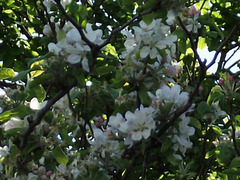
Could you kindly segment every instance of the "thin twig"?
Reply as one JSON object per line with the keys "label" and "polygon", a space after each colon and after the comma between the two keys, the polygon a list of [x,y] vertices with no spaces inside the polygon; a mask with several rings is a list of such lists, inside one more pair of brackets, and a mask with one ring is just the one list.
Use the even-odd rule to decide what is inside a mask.
{"label": "thin twig", "polygon": [[100,49],[107,45],[110,41],[111,39],[114,35],[122,30],[128,26],[132,23],[139,18],[143,16],[151,13],[154,12],[154,11],[159,9],[161,7],[156,6],[155,8],[148,10],[139,14],[135,16],[130,20],[118,28],[114,29],[108,37],[107,40],[100,45],[99,46]]}
{"label": "thin twig", "polygon": [[231,65],[227,68],[229,70],[240,62],[240,59],[236,61]]}
{"label": "thin twig", "polygon": [[207,69],[209,68],[214,64],[215,64],[217,58],[219,53],[221,52],[225,45],[227,45],[228,41],[231,39],[234,34],[238,29],[240,22],[239,20],[235,25],[234,27],[230,33],[221,44],[218,48],[211,62],[207,65]]}
{"label": "thin twig", "polygon": [[87,20],[89,20],[93,17],[96,12],[100,7],[103,3],[104,1],[105,0],[101,0],[101,1],[95,9],[93,9],[93,11],[90,17],[87,18]]}
{"label": "thin twig", "polygon": [[41,4],[46,14],[46,15],[48,22],[49,25],[54,36],[54,41],[57,42],[57,35],[55,27],[55,24],[51,22],[51,19],[48,12],[46,7],[44,5],[42,1],[41,0]]}
{"label": "thin twig", "polygon": [[197,51],[197,49],[195,45],[194,41],[189,31],[187,30],[180,17],[178,15],[177,20],[178,20],[180,25],[189,39],[190,41],[191,47],[194,53],[194,58],[198,60],[199,65],[202,67],[204,66],[204,63],[202,62],[200,57]]}

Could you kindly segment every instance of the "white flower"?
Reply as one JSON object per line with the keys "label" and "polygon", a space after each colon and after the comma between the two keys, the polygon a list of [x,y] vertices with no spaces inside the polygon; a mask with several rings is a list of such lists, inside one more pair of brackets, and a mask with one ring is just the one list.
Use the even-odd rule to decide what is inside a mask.
{"label": "white flower", "polygon": [[61,48],[60,48],[55,44],[51,42],[51,43],[48,44],[48,48],[49,52],[51,52],[56,55],[58,56],[61,50]]}
{"label": "white flower", "polygon": [[16,128],[23,128],[28,126],[28,121],[26,119],[22,120],[20,118],[16,117],[12,117],[12,118],[1,126],[2,127],[4,128],[4,131],[6,131]]}
{"label": "white flower", "polygon": [[107,139],[103,131],[97,128],[93,130],[94,134],[94,141],[90,141],[89,143],[95,146],[99,146],[105,144],[107,140]]}
{"label": "white flower", "polygon": [[85,58],[83,58],[82,63],[81,61],[83,69],[87,72],[91,72],[90,71],[88,63],[88,60],[85,56]]}
{"label": "white flower", "polygon": [[188,18],[188,26],[187,24],[186,29],[190,32],[197,33],[197,31],[200,27],[201,29],[201,25],[197,20],[199,16],[199,14],[195,14],[193,18]]}
{"label": "white flower", "polygon": [[173,148],[175,152],[179,150],[183,155],[184,155],[187,149],[192,147],[192,144],[194,143],[191,142],[189,137],[193,135],[194,135],[195,131],[196,130],[192,127],[188,126],[188,125],[190,121],[190,117],[188,117],[184,114],[179,117],[182,119],[179,123],[179,125],[178,130],[174,128],[173,131],[174,135],[171,136],[171,140],[174,144]]}
{"label": "white flower", "polygon": [[43,34],[47,35],[51,35],[52,33],[52,32],[51,28],[49,24],[47,24],[44,26],[43,33]]}
{"label": "white flower", "polygon": [[166,21],[168,25],[173,25],[175,21],[176,17],[176,14],[174,10],[172,9],[168,11],[167,16],[167,20]]}
{"label": "white flower", "polygon": [[154,110],[152,107],[144,108],[142,104],[140,107],[140,109],[136,109],[134,113],[133,113],[129,111],[125,114],[126,121],[120,123],[120,125],[119,130],[124,133],[126,133],[129,135],[128,136],[125,140],[125,144],[130,146],[132,145],[132,141],[130,140],[137,141],[138,141],[142,139],[142,138],[147,139],[150,135],[152,130],[155,129],[155,122],[153,118],[154,114]]}
{"label": "white flower", "polygon": [[72,42],[76,42],[81,41],[81,36],[79,32],[76,28],[74,28],[69,31],[68,32],[66,35],[67,41]]}
{"label": "white flower", "polygon": [[47,101],[45,101],[41,103],[39,103],[38,99],[35,97],[31,99],[30,104],[30,108],[33,110],[39,110],[43,108],[43,106],[44,108],[47,103]]}
{"label": "white flower", "polygon": [[8,146],[4,145],[6,146],[2,147],[0,145],[0,159],[3,157],[7,156],[9,154],[9,150]]}
{"label": "white flower", "polygon": [[6,96],[6,92],[4,90],[0,88],[0,98],[4,98]]}
{"label": "white flower", "polygon": [[3,110],[2,109],[0,106],[0,114],[1,114]]}
{"label": "white flower", "polygon": [[87,39],[96,44],[101,45],[99,44],[103,43],[103,40],[101,38],[103,34],[102,30],[98,29],[94,31],[92,28],[92,25],[88,23],[87,22],[85,35],[87,38]]}
{"label": "white flower", "polygon": [[73,168],[71,171],[71,175],[72,174],[74,179],[77,179],[78,177],[81,173],[81,171],[76,167],[77,168]]}
{"label": "white flower", "polygon": [[118,129],[120,127],[120,123],[123,122],[125,122],[125,120],[121,114],[119,113],[118,112],[116,116],[110,116],[108,125],[114,128]]}
{"label": "white flower", "polygon": [[226,112],[221,110],[220,106],[219,105],[219,101],[217,101],[213,103],[212,104],[211,106],[216,117],[217,116],[218,117],[226,115]]}
{"label": "white flower", "polygon": [[54,3],[54,0],[44,0],[43,3],[46,8],[47,8],[47,12],[50,12],[51,5]]}
{"label": "white flower", "polygon": [[[167,103],[169,102],[174,103],[179,107],[186,105],[187,101],[188,101],[189,97],[187,92],[179,92],[181,91],[181,87],[177,84],[176,84],[171,87],[167,86],[168,85],[163,85],[160,90],[163,98],[166,104]],[[158,90],[158,94],[160,93]]]}

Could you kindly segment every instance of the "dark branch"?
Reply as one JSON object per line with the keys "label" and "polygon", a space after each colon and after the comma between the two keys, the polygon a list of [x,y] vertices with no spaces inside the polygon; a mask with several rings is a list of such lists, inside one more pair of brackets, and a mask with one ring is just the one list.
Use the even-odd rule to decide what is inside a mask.
{"label": "dark branch", "polygon": [[210,68],[214,63],[215,65],[216,60],[218,56],[218,55],[227,44],[234,34],[238,29],[240,24],[240,21],[238,21],[235,25],[231,32],[230,33],[226,38],[221,44],[218,48],[211,62],[207,65],[207,69]]}
{"label": "dark branch", "polygon": [[48,100],[48,101],[45,107],[38,111],[34,120],[29,126],[25,132],[23,133],[22,140],[20,146],[20,148],[24,148],[26,144],[28,136],[33,132],[35,127],[39,124],[40,124],[44,116],[50,109],[55,103],[56,102],[66,94],[68,93],[73,86],[70,86],[70,87],[64,90],[59,91],[52,99]]}
{"label": "dark branch", "polygon": [[114,29],[108,37],[106,41],[100,45],[99,46],[98,48],[100,49],[107,45],[109,43],[111,39],[114,35],[122,30],[128,26],[132,23],[139,18],[143,16],[151,13],[159,9],[161,7],[156,6],[156,7],[141,13],[135,16],[130,20],[118,28]]}
{"label": "dark branch", "polygon": [[58,7],[61,12],[65,17],[68,20],[76,27],[80,34],[83,41],[85,41],[90,48],[92,49],[97,46],[89,40],[85,35],[82,28],[72,17],[68,15],[63,7],[60,2],[60,0],[54,0],[56,3]]}
{"label": "dark branch", "polygon": [[204,63],[201,61],[201,57],[200,59],[198,52],[197,54],[197,49],[195,45],[194,41],[189,31],[187,30],[180,17],[178,15],[177,20],[178,20],[180,25],[189,39],[190,41],[191,47],[194,53],[194,58],[198,60],[199,65],[202,67],[204,67]]}

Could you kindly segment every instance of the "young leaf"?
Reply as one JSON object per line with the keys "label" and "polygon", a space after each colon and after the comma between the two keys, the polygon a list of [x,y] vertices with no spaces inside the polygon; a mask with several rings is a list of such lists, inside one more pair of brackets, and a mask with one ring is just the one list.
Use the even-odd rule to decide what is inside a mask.
{"label": "young leaf", "polygon": [[53,150],[53,155],[55,159],[56,159],[59,164],[61,164],[66,165],[68,161],[68,158],[61,148],[62,147],[58,146]]}

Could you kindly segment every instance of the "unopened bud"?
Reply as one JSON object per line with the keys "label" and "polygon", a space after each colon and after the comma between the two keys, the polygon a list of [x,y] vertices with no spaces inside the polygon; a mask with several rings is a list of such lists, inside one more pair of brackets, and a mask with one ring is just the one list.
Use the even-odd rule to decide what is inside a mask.
{"label": "unopened bud", "polygon": [[201,93],[204,89],[201,85],[198,90],[199,90],[199,93]]}
{"label": "unopened bud", "polygon": [[43,175],[41,175],[40,179],[43,180],[47,180],[48,178],[45,174]]}
{"label": "unopened bud", "polygon": [[46,174],[49,178],[52,174],[52,171],[50,170],[49,172],[48,170]]}
{"label": "unopened bud", "polygon": [[40,166],[38,169],[38,172],[43,175],[44,174],[46,173],[46,168],[44,166]]}
{"label": "unopened bud", "polygon": [[234,81],[234,77],[230,75],[229,74],[228,79],[231,83],[232,82]]}
{"label": "unopened bud", "polygon": [[224,84],[224,80],[223,79],[219,79],[219,84],[222,85]]}
{"label": "unopened bud", "polygon": [[191,16],[192,17],[197,14],[200,15],[201,13],[201,11],[200,10],[196,10],[195,6],[191,6],[191,7],[188,13],[190,17]]}

